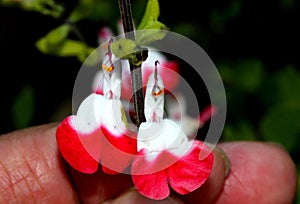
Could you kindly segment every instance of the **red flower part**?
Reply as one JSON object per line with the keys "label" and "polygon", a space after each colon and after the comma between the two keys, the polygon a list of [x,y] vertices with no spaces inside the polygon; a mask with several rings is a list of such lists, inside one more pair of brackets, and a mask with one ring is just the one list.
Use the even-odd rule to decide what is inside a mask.
{"label": "red flower part", "polygon": [[[122,119],[121,102],[118,100],[110,99],[112,100],[105,99],[102,95],[92,94],[82,102],[76,116],[74,115],[68,117],[61,123],[57,129],[56,136],[58,147],[62,155],[74,169],[84,173],[93,173],[97,170],[99,161],[102,165],[103,171],[110,174],[114,174],[122,172],[125,168],[129,166],[136,153],[136,137],[134,132],[130,132],[126,129],[126,125]],[[94,111],[99,111],[96,115]],[[99,109],[92,109],[96,107]]]}
{"label": "red flower part", "polygon": [[212,152],[203,142],[195,140],[189,141],[187,136],[178,124],[168,119],[163,119],[164,111],[164,83],[157,71],[157,66],[155,66],[155,70],[150,76],[147,85],[145,97],[145,112],[146,122],[141,123],[137,137],[137,145],[138,153],[133,161],[131,170],[133,183],[138,191],[143,195],[152,199],[159,200],[166,198],[170,193],[170,187],[179,194],[186,194],[193,191],[201,186],[206,181],[210,174],[213,165],[214,159]]}
{"label": "red flower part", "polygon": [[[85,173],[92,173],[96,171],[98,166],[98,162],[101,162],[103,171],[110,174],[115,174],[123,171],[130,163],[136,151],[136,137],[129,137],[127,127],[127,123],[122,104],[120,100],[121,90],[121,69],[118,63],[114,63],[113,57],[109,48],[102,66],[103,70],[103,96],[93,93],[86,98],[81,104],[77,112],[76,116],[68,116],[71,118],[61,124],[57,130],[56,137],[60,152],[65,159],[76,169]],[[84,163],[85,159],[89,162]]]}
{"label": "red flower part", "polygon": [[121,135],[117,136],[113,134],[110,130],[103,126],[102,130],[105,136],[102,141],[102,154],[101,159],[102,169],[105,173],[110,174],[116,174],[123,171],[126,167],[130,166],[131,162],[137,153],[136,145],[137,147],[136,140],[136,133],[132,132],[129,130]]}
{"label": "red flower part", "polygon": [[205,107],[199,117],[199,122],[201,127],[204,124],[211,118],[215,115],[217,111],[217,107],[213,105],[208,105],[210,106]]}
{"label": "red flower part", "polygon": [[81,172],[86,173],[94,173],[98,168],[98,161],[96,158],[101,158],[101,136],[102,138],[101,132],[96,129],[88,133],[81,133],[76,129],[76,125],[74,125],[76,120],[76,116],[70,116],[65,118],[62,122],[58,127],[56,133],[56,139],[58,146],[58,148],[61,154],[70,165],[75,169]]}
{"label": "red flower part", "polygon": [[[132,165],[132,178],[136,188],[143,195],[152,199],[159,200],[169,197],[170,191],[169,183],[173,190],[180,194],[186,194],[191,192],[202,186],[209,176],[213,165],[214,159],[213,155],[210,150],[203,142],[195,140],[189,150],[184,156],[180,157],[168,150],[163,151],[159,153],[151,153],[145,149],[144,149],[139,152]],[[207,156],[201,159],[199,157],[200,153]],[[170,165],[166,169],[161,169],[162,166],[166,166],[166,164]],[[148,159],[152,156],[155,159]]]}

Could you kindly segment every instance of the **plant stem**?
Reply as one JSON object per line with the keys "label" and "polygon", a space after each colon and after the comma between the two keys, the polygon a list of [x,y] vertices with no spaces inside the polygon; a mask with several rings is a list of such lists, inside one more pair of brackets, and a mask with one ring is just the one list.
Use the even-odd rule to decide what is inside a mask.
{"label": "plant stem", "polygon": [[[135,122],[137,126],[138,127],[139,127],[141,123],[145,121],[144,108],[144,97],[142,81],[142,74],[141,67],[136,65],[129,60],[131,75],[131,82],[133,95],[133,99],[135,116]],[[118,0],[119,7],[123,26],[126,39],[127,38],[133,40],[135,40],[133,21],[132,17],[131,6],[130,0]]]}

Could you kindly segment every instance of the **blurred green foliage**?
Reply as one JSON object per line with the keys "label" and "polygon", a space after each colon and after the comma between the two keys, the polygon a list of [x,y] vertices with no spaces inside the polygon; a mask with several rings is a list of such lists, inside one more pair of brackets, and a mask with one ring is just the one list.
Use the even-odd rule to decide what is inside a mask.
{"label": "blurred green foliage", "polygon": [[32,118],[33,120],[35,101],[35,97],[33,88],[27,85],[26,84],[16,96],[12,105],[12,108],[11,113],[16,129],[26,128],[26,127],[30,126],[31,122]]}
{"label": "blurred green foliage", "polygon": [[8,0],[1,0],[0,3],[6,6],[15,6],[28,11],[32,11],[39,12],[44,15],[48,15],[53,17],[55,18],[59,18],[62,14],[64,12],[64,8],[63,6],[58,4],[53,0],[24,0],[20,1]]}
{"label": "blurred green foliage", "polygon": [[[228,115],[221,141],[246,140],[255,140],[279,143],[287,149],[296,163],[300,176],[300,74],[297,65],[289,60],[289,56],[283,56],[284,62],[266,55],[260,57],[257,53],[263,48],[268,51],[276,48],[277,44],[284,43],[289,39],[277,39],[269,44],[262,44],[256,49],[254,54],[250,51],[242,56],[227,58],[224,52],[235,50],[237,45],[223,43],[228,50],[218,44],[221,40],[225,41],[229,39],[233,26],[234,31],[243,35],[248,32],[251,37],[261,34],[255,27],[251,27],[251,22],[257,25],[274,17],[275,27],[279,24],[284,27],[281,32],[288,33],[285,22],[280,22],[282,16],[278,16],[276,12],[268,14],[266,8],[288,15],[288,13],[297,13],[298,4],[296,0],[279,0],[272,3],[260,2],[252,3],[258,8],[264,8],[261,12],[265,18],[261,18],[258,13],[246,13],[251,1],[235,0],[220,2],[212,1],[213,6],[208,4],[200,8],[191,2],[179,5],[180,9],[173,12],[171,8],[167,6],[166,2],[159,2],[169,9],[161,10],[161,20],[170,30],[186,36],[194,40],[215,57],[215,62],[225,85],[228,103]],[[43,15],[47,15],[60,20],[61,24],[51,30],[45,35],[36,40],[36,46],[42,53],[62,57],[75,57],[82,62],[93,50],[98,44],[90,44],[86,41],[80,26],[82,22],[93,22],[99,24],[104,22],[114,30],[119,19],[119,12],[116,1],[104,0],[79,0],[70,8],[66,9],[67,2],[50,0],[26,0],[22,1],[0,0],[0,4],[9,7],[17,7],[32,12],[37,12]],[[35,96],[33,87],[26,86],[16,96],[12,105],[12,116],[16,128],[21,128],[30,125],[30,121],[34,114]],[[147,18],[142,19],[147,2],[146,0],[132,1],[133,13],[137,26],[141,19],[141,26],[150,21],[159,26],[164,25],[157,21],[159,13],[150,12]],[[246,21],[245,33],[241,31],[239,21],[247,15],[253,15],[250,20]],[[243,42],[246,46],[252,44],[246,38],[241,41],[237,41],[236,44]],[[193,17],[187,18],[189,12],[193,16],[200,12],[202,18]],[[298,190],[296,203],[300,203],[300,190]],[[267,40],[273,36],[266,36],[263,40]],[[293,36],[292,31],[286,36]],[[93,35],[97,39],[97,34]]]}

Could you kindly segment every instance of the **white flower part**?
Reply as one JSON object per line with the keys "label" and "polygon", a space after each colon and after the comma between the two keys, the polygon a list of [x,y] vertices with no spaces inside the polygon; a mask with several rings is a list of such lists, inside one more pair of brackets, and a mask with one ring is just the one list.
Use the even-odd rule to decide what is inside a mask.
{"label": "white flower part", "polygon": [[105,62],[104,60],[103,64],[106,63],[108,64],[105,66],[112,66],[114,67],[112,71],[110,72],[106,70],[103,69],[103,93],[106,98],[111,99],[111,98],[116,99],[120,99],[121,95],[121,77],[122,69],[120,61],[113,58],[114,61],[112,61],[113,63],[114,64],[110,65],[110,62]]}
{"label": "white flower part", "polygon": [[103,76],[103,72],[104,71],[100,70],[98,71],[97,71],[93,79],[92,84],[92,92],[96,93],[97,92],[102,92],[103,90],[103,83],[102,83],[104,75]]}
{"label": "white flower part", "polygon": [[76,130],[82,133],[86,133],[94,130],[97,128],[99,128],[103,117],[101,114],[104,111],[105,107],[105,103],[106,99],[101,95],[100,95],[93,93],[83,100],[83,101],[80,105],[77,111],[77,112],[73,126],[76,127]]}
{"label": "white flower part", "polygon": [[73,127],[78,131],[82,133],[88,133],[95,130],[103,125],[112,134],[116,136],[120,136],[126,131],[127,123],[124,113],[123,107],[121,101],[118,99],[108,99],[103,96],[98,94],[92,93],[82,102],[77,112],[76,116],[72,122]]}
{"label": "white flower part", "polygon": [[114,135],[115,136],[120,136],[125,133],[125,132],[127,128],[127,122],[122,104],[120,100],[118,99],[112,99],[108,100],[105,100],[105,107],[103,108],[102,117],[102,125],[110,131],[110,133]]}
{"label": "white flower part", "polygon": [[126,131],[127,123],[124,111],[122,104],[120,100],[121,94],[121,87],[122,83],[121,78],[122,69],[120,61],[110,52],[105,59],[109,60],[102,63],[107,67],[113,66],[112,70],[107,70],[103,69],[103,77],[104,75],[103,84],[103,94],[106,99],[104,107],[102,114],[103,118],[102,119],[102,123],[113,135],[118,136],[122,135]]}
{"label": "white flower part", "polygon": [[137,137],[138,137],[137,145],[138,151],[144,148],[151,152],[159,152],[165,150],[174,150],[171,152],[176,153],[176,149],[178,150],[177,154],[180,154],[182,152],[181,147],[187,145],[188,140],[185,134],[178,125],[174,122],[168,119],[163,119],[160,123],[150,122],[145,122],[141,123]]}
{"label": "white flower part", "polygon": [[183,128],[182,129],[188,137],[190,136],[194,136],[199,128],[199,123],[197,119],[191,117],[186,114],[186,101],[183,95],[179,93],[177,93],[173,95],[175,96],[169,96],[166,100],[166,109],[168,116],[169,117],[179,125]]}
{"label": "white flower part", "polygon": [[149,77],[146,89],[145,97],[144,112],[146,120],[146,121],[151,122],[158,122],[158,123],[163,119],[164,109],[164,86],[163,81],[159,74],[157,73],[157,69],[155,69],[155,70]]}
{"label": "white flower part", "polygon": [[[180,126],[174,122],[168,119],[163,119],[164,101],[164,86],[163,82],[161,78],[157,72],[157,65],[155,70],[149,77],[146,89],[145,100],[145,111],[146,122],[141,123],[138,133],[137,138],[137,150],[146,149],[156,155],[155,153],[158,153],[164,150],[168,150],[174,154],[179,156],[183,154],[183,151],[185,151],[188,144],[188,140],[186,134],[182,130]],[[148,159],[154,158],[152,154]]]}

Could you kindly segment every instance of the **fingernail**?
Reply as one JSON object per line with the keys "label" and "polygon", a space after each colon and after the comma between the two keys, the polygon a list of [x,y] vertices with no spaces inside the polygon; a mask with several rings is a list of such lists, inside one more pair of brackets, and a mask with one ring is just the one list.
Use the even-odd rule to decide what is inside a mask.
{"label": "fingernail", "polygon": [[224,163],[225,169],[225,178],[229,175],[231,167],[231,163],[229,158],[225,152],[219,147],[215,144],[210,143],[206,142],[207,145],[214,151],[218,153],[221,157]]}
{"label": "fingernail", "polygon": [[229,157],[227,155],[220,147],[216,146],[215,145],[215,149],[219,154],[223,160],[224,161],[225,169],[225,179],[228,176],[231,168],[231,163]]}

